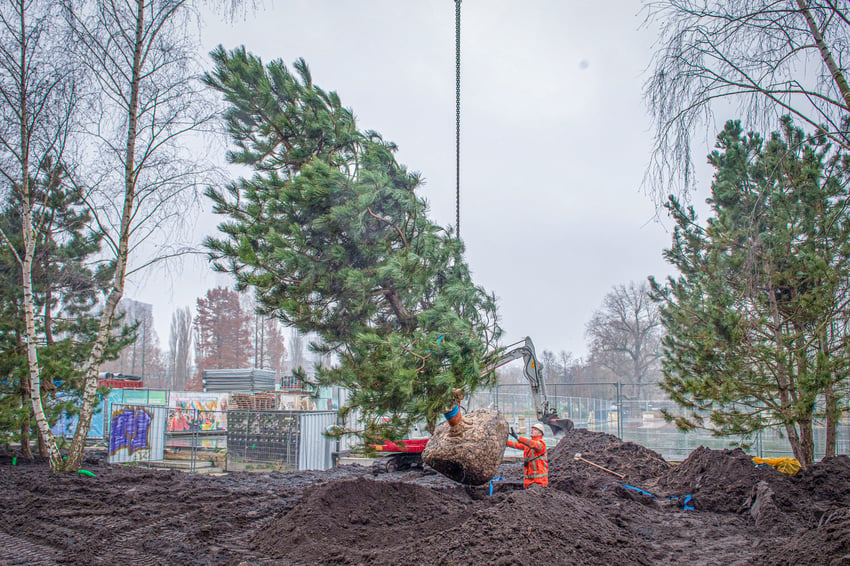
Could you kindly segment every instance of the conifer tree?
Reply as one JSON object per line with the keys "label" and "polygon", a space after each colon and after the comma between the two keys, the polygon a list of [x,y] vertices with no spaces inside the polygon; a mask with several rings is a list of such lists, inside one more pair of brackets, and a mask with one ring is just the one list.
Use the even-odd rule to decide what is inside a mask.
{"label": "conifer tree", "polygon": [[482,376],[482,364],[499,336],[494,297],[473,283],[459,238],[429,220],[427,204],[416,192],[422,179],[395,161],[396,146],[375,132],[358,130],[352,111],[343,107],[338,95],[315,86],[303,58],[294,63],[295,74],[277,59],[266,66],[242,47],[227,53],[221,46],[212,53],[216,68],[204,80],[222,94],[228,105],[225,118],[234,145],[229,161],[254,169],[254,177],[239,179],[224,190],[208,190],[215,212],[226,217],[219,237],[207,240],[216,269],[234,274],[240,289],[254,288],[261,313],[274,315],[303,333],[316,332],[322,342],[311,346],[322,353],[334,353],[337,365],[319,371],[320,383],[341,385],[352,393],[340,415],[359,408],[366,428],[355,431],[369,439],[379,434],[394,438],[423,417],[433,426],[439,414],[449,409],[454,388],[474,389],[492,380],[492,372]]}
{"label": "conifer tree", "polygon": [[[78,412],[81,389],[81,367],[92,345],[97,328],[97,302],[98,284],[108,276],[108,265],[94,272],[88,264],[100,250],[101,236],[90,229],[91,218],[75,191],[68,186],[61,166],[55,166],[48,159],[40,175],[30,180],[36,206],[34,212],[40,219],[32,271],[34,299],[42,370],[41,392],[48,421],[52,425],[61,413],[72,416]],[[13,201],[0,213],[0,228],[10,239],[5,247],[0,248],[0,313],[0,373],[7,377],[0,387],[0,428],[13,434],[12,438],[20,442],[23,455],[29,457],[31,428],[34,422],[30,403],[25,325],[23,319],[23,292],[18,280],[20,268],[14,254],[23,255],[23,241],[21,237],[21,207],[14,192]],[[106,351],[106,359],[115,359],[118,350],[133,339],[130,329],[124,329],[114,337]],[[46,456],[43,439],[39,436],[39,452]]]}
{"label": "conifer tree", "polygon": [[250,328],[251,316],[243,311],[238,293],[223,286],[207,291],[205,297],[198,298],[196,306],[197,313],[194,320],[196,331],[196,364],[199,373],[207,369],[222,369],[247,368],[251,366],[254,353]]}
{"label": "conifer tree", "polygon": [[794,454],[805,468],[814,460],[813,422],[818,417],[825,417],[827,425],[826,455],[835,455],[835,425],[841,414],[841,397],[846,398],[848,365],[847,324],[850,272],[850,224],[847,188],[848,159],[818,138],[807,137],[786,118],[781,133],[773,133],[767,142],[755,133],[744,134],[739,122],[728,121],[709,160],[716,170],[709,204],[713,213],[704,227],[699,225],[694,211],[671,198],[667,207],[676,223],[672,246],[664,256],[680,273],[662,285],[652,280],[666,330],[663,388],[688,412],[675,418],[681,428],[706,427],[721,435],[741,435],[745,438],[766,427],[780,426],[787,436]]}

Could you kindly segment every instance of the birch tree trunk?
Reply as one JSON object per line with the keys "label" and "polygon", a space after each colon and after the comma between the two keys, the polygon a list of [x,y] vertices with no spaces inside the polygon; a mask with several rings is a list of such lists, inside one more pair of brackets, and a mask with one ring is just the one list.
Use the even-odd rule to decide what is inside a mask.
{"label": "birch tree trunk", "polygon": [[62,459],[45,414],[41,393],[41,378],[38,360],[38,336],[36,326],[32,274],[33,261],[36,247],[36,232],[33,221],[34,202],[30,180],[30,145],[31,141],[29,108],[28,106],[30,77],[28,75],[30,63],[29,58],[29,35],[26,18],[26,2],[19,0],[17,6],[20,28],[18,72],[19,89],[18,94],[18,114],[20,129],[19,157],[21,170],[18,189],[22,199],[22,232],[24,244],[24,257],[20,258],[25,322],[26,328],[26,344],[28,367],[30,400],[40,436],[44,438],[52,468],[56,469],[61,465]]}
{"label": "birch tree trunk", "polygon": [[65,469],[78,469],[82,464],[86,439],[90,426],[96,399],[98,373],[109,338],[117,306],[124,294],[130,234],[130,228],[136,196],[136,183],[135,150],[137,134],[139,99],[139,90],[141,79],[142,53],[145,18],[145,0],[136,0],[135,5],[136,25],[128,113],[128,124],[124,168],[124,199],[120,225],[116,263],[111,288],[102,313],[97,337],[94,346],[85,366],[83,401],[78,423],[66,463]]}

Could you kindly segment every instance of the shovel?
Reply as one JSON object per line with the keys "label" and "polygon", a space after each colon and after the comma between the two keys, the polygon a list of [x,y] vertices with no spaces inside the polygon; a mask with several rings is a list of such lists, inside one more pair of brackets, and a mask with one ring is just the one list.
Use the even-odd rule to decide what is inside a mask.
{"label": "shovel", "polygon": [[581,453],[577,453],[574,457],[575,460],[584,462],[602,470],[618,477],[622,479],[626,476],[618,473],[599,465],[592,462],[581,457]]}

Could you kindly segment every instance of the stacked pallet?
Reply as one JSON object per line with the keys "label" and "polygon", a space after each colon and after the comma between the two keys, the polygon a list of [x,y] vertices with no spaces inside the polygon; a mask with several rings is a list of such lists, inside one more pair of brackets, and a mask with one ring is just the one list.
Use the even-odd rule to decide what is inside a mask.
{"label": "stacked pallet", "polygon": [[260,392],[256,393],[232,393],[230,396],[230,405],[233,410],[251,410],[270,411],[277,410],[277,396],[271,392]]}

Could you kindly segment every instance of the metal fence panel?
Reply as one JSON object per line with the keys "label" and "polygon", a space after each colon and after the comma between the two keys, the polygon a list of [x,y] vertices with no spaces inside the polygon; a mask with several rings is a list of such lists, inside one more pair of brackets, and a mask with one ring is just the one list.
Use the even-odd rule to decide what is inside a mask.
{"label": "metal fence panel", "polygon": [[301,437],[298,464],[298,470],[327,470],[333,466],[332,455],[332,449],[335,442],[325,436],[325,432],[336,423],[336,413],[331,411],[324,412],[307,412],[299,414]]}
{"label": "metal fence panel", "polygon": [[167,418],[167,408],[160,406],[112,403],[110,410],[110,429],[108,455],[108,463],[144,462],[157,461],[164,459],[165,433]]}
{"label": "metal fence panel", "polygon": [[103,425],[103,434],[104,438],[108,438],[110,434],[111,412],[111,407],[113,403],[123,404],[168,406],[169,391],[165,390],[158,390],[136,388],[132,389],[112,389],[104,400]]}

